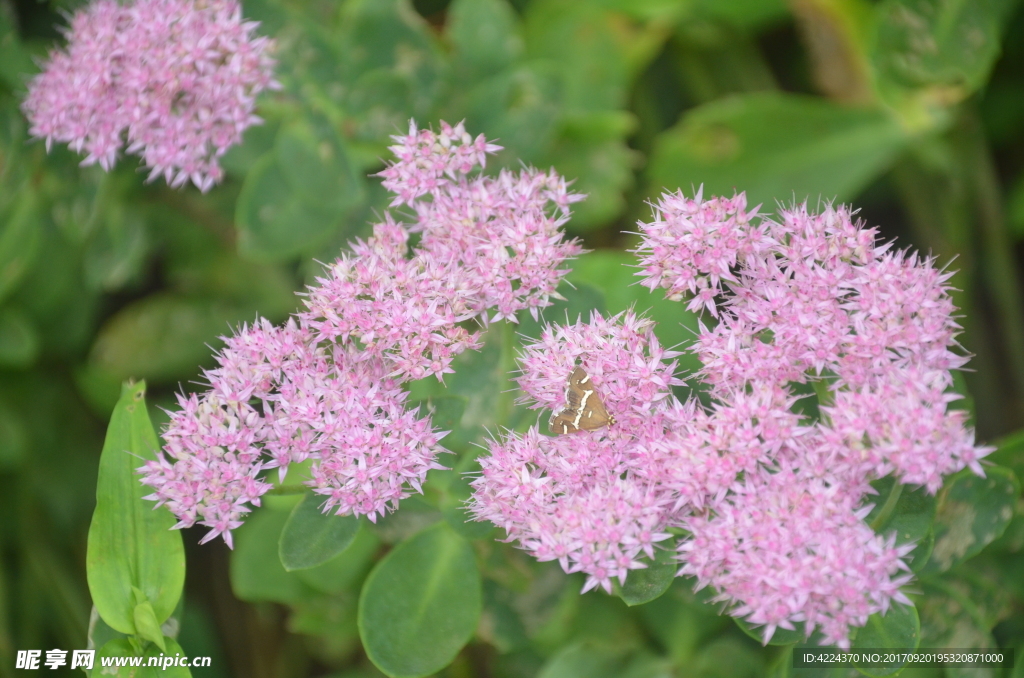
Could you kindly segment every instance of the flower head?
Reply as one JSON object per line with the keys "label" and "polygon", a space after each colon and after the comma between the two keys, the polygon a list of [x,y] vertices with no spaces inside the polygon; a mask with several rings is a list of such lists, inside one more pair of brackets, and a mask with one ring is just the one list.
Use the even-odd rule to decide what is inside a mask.
{"label": "flower head", "polygon": [[535,426],[522,436],[510,432],[503,441],[490,441],[491,455],[481,459],[482,474],[475,482],[471,508],[478,519],[486,519],[505,529],[509,538],[541,560],[558,560],[566,572],[582,572],[588,575],[584,590],[599,586],[610,592],[613,578],[623,584],[629,570],[647,567],[641,558],[654,559],[654,544],[667,538],[676,501],[661,484],[655,467],[645,464],[644,447],[661,438],[687,414],[671,394],[674,353],[661,348],[653,334],[651,322],[628,311],[609,320],[595,313],[590,322],[564,327],[547,327],[537,343],[524,347],[520,385],[532,406],[556,409],[562,405],[566,379],[579,359],[616,423],[605,428],[552,437],[541,435]]}
{"label": "flower head", "polygon": [[[453,128],[443,123],[441,134],[412,127],[408,137],[395,137],[401,143],[393,148],[399,158],[381,173],[385,185],[397,194],[394,201],[414,207],[413,223],[398,222],[388,213],[368,241],[355,243],[351,256],[342,256],[309,292],[301,319],[316,331],[318,341],[358,341],[363,348],[388,359],[398,374],[414,379],[451,372],[451,362],[462,350],[479,348],[479,330],[465,327],[468,321],[514,320],[517,311],[528,309],[532,312],[549,305],[566,270],[561,266],[582,251],[577,241],[563,239],[561,227],[569,217],[568,205],[583,197],[567,192],[565,180],[552,171],[545,174],[532,169],[471,178],[467,174],[499,147],[466,135],[461,124]],[[422,233],[418,247],[408,248],[409,233]]]}
{"label": "flower head", "polygon": [[[388,187],[411,202],[419,217],[413,225],[397,221],[387,212],[368,240],[354,242],[351,253],[341,256],[305,295],[306,309],[280,328],[262,321],[229,337],[214,369],[205,373],[210,386],[205,394],[183,398],[166,431],[164,456],[140,469],[144,482],[156,488],[150,498],[168,506],[179,518],[179,528],[201,522],[230,543],[230,532],[270,487],[263,473],[276,467],[282,479],[291,463],[312,460],[308,486],[324,497],[323,510],[376,518],[412,492],[420,492],[428,470],[437,468],[441,434],[406,405],[405,381],[452,372],[451,361],[461,352],[479,347],[479,328],[493,308],[498,318],[547,305],[562,274],[564,261],[580,251],[577,242],[564,242],[560,230],[574,197],[557,174],[531,171],[470,179],[465,175],[497,147],[442,123],[442,134],[412,131],[415,141],[398,147],[399,160],[384,173]],[[429,193],[417,178],[420,172],[434,172]],[[423,233],[417,248],[408,246],[411,232]]]}
{"label": "flower head", "polygon": [[[778,627],[789,629],[801,621],[807,634],[819,628],[825,641],[848,647],[850,627],[862,626],[871,613],[884,612],[891,601],[907,602],[899,588],[911,578],[902,559],[914,545],[897,546],[863,523],[872,480],[894,474],[901,482],[922,485],[934,493],[947,475],[968,466],[981,475],[980,459],[992,449],[976,446],[964,412],[949,409],[953,371],[967,361],[955,351],[958,328],[947,284],[950,274],[934,267],[934,262],[876,243],[877,230],[864,227],[847,208],[827,206],[818,214],[802,205],[780,211],[779,219],[753,222],[742,197],[688,200],[677,194],[661,198],[652,224],[642,224],[645,285],[667,287],[672,295],[692,294],[690,308],[708,308],[718,320],[711,328],[703,325],[693,349],[704,365],[697,376],[707,387],[713,405],[643,450],[682,504],[706,509],[678,516],[691,534],[680,542],[681,573],[696,575],[700,586],[713,585],[735,615],[764,626],[766,641]],[[810,387],[817,387],[817,415],[797,406]]]}
{"label": "flower head", "polygon": [[190,180],[204,192],[224,176],[218,160],[228,148],[241,140],[243,130],[260,120],[253,114],[256,96],[264,89],[278,87],[272,76],[271,40],[253,35],[257,23],[243,21],[237,0],[137,0],[125,6],[113,0],[98,0],[72,17],[65,50],[53,51],[43,72],[34,78],[23,106],[34,136],[46,139],[48,149],[53,141],[69,143],[76,152],[86,152],[85,165],[97,163],[110,171],[126,138],[129,152],[139,154],[150,169],[150,179],[162,174],[170,185],[179,186]]}
{"label": "flower head", "polygon": [[272,486],[258,477],[264,469],[278,468],[282,479],[291,463],[314,459],[310,487],[327,498],[323,508],[340,514],[366,515],[372,520],[422,485],[430,468],[442,468],[437,462],[440,435],[413,411],[405,409],[406,393],[397,379],[387,377],[384,363],[372,356],[341,346],[317,347],[312,332],[292,322],[277,328],[263,321],[227,339],[227,346],[218,356],[219,367],[205,373],[211,389],[202,396],[179,397],[180,410],[173,413],[164,434],[164,455],[142,467],[143,482],[156,488],[150,498],[167,505],[180,518],[179,528],[199,522],[212,528],[204,542],[222,533],[230,545],[230,531]]}
{"label": "flower head", "polygon": [[680,573],[696,577],[699,588],[712,584],[718,592],[714,599],[729,604],[731,614],[763,627],[764,641],[768,643],[777,628],[792,630],[802,621],[806,635],[820,628],[823,643],[848,648],[850,628],[863,626],[871,614],[886,611],[892,601],[911,604],[900,588],[913,578],[903,560],[915,544],[895,545],[895,533],[888,538],[878,535],[862,520],[871,507],[858,507],[858,501],[833,480],[804,474],[786,465],[774,471],[761,468],[736,484],[711,514],[692,514],[684,522],[691,535],[680,547],[683,563]]}

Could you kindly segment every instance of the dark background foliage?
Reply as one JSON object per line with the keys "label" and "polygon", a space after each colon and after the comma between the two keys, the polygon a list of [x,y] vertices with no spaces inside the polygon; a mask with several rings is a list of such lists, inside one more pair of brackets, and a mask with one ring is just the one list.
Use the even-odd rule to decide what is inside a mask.
{"label": "dark background foliage", "polygon": [[[1013,0],[585,0],[250,0],[243,11],[278,41],[280,92],[260,99],[265,121],[225,158],[228,180],[207,195],[145,182],[132,156],[110,173],[80,166],[73,152],[29,140],[19,104],[38,59],[61,40],[62,14],[80,6],[74,0],[0,0],[0,479],[0,675],[11,674],[16,649],[85,648],[91,606],[84,574],[85,542],[104,427],[123,380],[145,378],[158,424],[178,389],[192,389],[222,335],[258,314],[280,322],[299,304],[295,295],[351,238],[365,234],[389,200],[375,179],[389,140],[414,118],[422,125],[460,121],[506,147],[488,167],[553,166],[591,197],[578,205],[568,230],[594,251],[577,262],[567,309],[619,311],[631,303],[653,310],[666,343],[686,342],[694,319],[660,297],[627,286],[636,220],[649,217],[647,202],[666,188],[730,194],[739,189],[770,213],[779,201],[849,201],[887,237],[952,263],[965,349],[975,355],[960,385],[985,443],[1006,437],[997,458],[1020,472],[1024,464],[1015,432],[1024,422],[1024,315],[1020,271],[1024,218],[1024,40],[1024,11]],[[787,670],[776,647],[763,648],[710,606],[700,605],[681,579],[665,596],[635,609],[602,594],[577,596],[580,582],[492,540],[492,532],[466,524],[484,569],[484,616],[475,638],[443,676],[756,675]],[[195,676],[374,676],[355,633],[355,595],[374,555],[450,510],[466,488],[449,478],[363,538],[362,550],[326,579],[285,573],[264,543],[275,543],[286,513],[271,507],[252,516],[233,555],[219,542],[197,548],[202,531],[186,531],[189,574],[180,641],[188,654],[213,656],[213,666]],[[966,564],[920,584],[922,637],[935,645],[1021,647],[1024,527],[1018,514],[1006,534]],[[499,422],[526,425],[485,394],[502,386],[507,353],[491,346],[464,361],[448,392],[467,397],[454,438],[463,447]]]}

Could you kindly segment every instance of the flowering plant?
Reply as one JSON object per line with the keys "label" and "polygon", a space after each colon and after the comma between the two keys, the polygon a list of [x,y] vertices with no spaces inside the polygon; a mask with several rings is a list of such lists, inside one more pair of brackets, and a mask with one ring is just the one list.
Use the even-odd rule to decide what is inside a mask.
{"label": "flowering plant", "polygon": [[[1012,187],[1013,161],[972,100],[999,53],[1000,8],[888,0],[858,14],[843,6],[822,14],[803,2],[760,16],[734,0],[697,5],[485,0],[300,3],[284,0],[96,0],[68,16],[64,39],[32,68],[40,27],[53,22],[54,6],[0,3],[0,370],[0,459],[43,509],[13,513],[9,572],[45,572],[15,597],[71,612],[57,625],[17,612],[12,647],[35,641],[94,649],[101,674],[150,659],[209,654],[239,675],[539,676],[787,675],[818,650],[902,658],[856,668],[869,675],[894,675],[912,651],[1000,650],[1019,645],[1024,593],[1019,590],[1021,437],[992,442],[1014,424],[1024,377],[1024,314],[1010,241],[1015,210],[1003,220],[998,179]],[[96,416],[108,418],[86,554],[91,615],[47,540],[89,513]],[[805,33],[820,97],[789,93],[799,79],[775,57],[784,20]],[[122,152],[139,155],[145,174],[118,160]],[[840,50],[822,48],[822,35],[846,41]]]}

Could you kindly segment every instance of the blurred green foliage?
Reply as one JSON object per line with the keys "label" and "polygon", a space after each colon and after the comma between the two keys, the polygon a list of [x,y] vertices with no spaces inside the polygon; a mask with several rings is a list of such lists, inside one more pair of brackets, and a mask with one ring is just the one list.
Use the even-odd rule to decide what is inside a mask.
{"label": "blurred green foliage", "polygon": [[[126,378],[147,379],[154,406],[172,407],[176,389],[192,390],[220,337],[258,314],[279,322],[300,304],[295,294],[353,237],[364,235],[390,199],[375,180],[392,134],[445,118],[504,145],[489,167],[554,166],[587,195],[567,228],[595,251],[576,261],[564,301],[545,313],[548,321],[636,305],[654,315],[663,344],[688,342],[697,321],[671,301],[631,284],[635,224],[661,190],[744,191],[766,211],[792,201],[851,201],[884,236],[953,262],[965,349],[976,355],[962,385],[982,440],[992,441],[1024,427],[1024,310],[1020,274],[1024,205],[1024,46],[1024,12],[1014,0],[538,0],[245,0],[243,12],[278,42],[280,92],[262,98],[259,113],[266,120],[224,158],[228,180],[207,195],[145,182],[130,156],[108,175],[66,150],[28,139],[19,103],[38,60],[61,39],[57,28],[81,0],[0,0],[0,464],[5,490],[0,495],[0,676],[11,674],[17,648],[85,648],[90,606],[85,580],[85,548],[105,427]],[[482,616],[473,638],[443,676],[788,676],[790,647],[762,646],[677,579],[654,601],[629,607],[618,597],[576,594],[582,582],[497,541],[491,528],[467,521],[460,505],[479,442],[499,425],[525,429],[537,415],[514,406],[507,375],[519,336],[498,326],[482,352],[464,356],[444,389],[430,380],[413,384],[411,397],[450,422],[451,471],[433,472],[425,493],[374,527],[361,526],[341,555],[309,569],[284,570],[277,543],[297,496],[274,497],[243,526],[230,560],[219,543],[196,548],[199,533],[185,532],[189,566],[181,642],[185,652],[216,657],[202,676],[377,676],[359,641],[357,613],[361,584],[385,550],[399,543],[370,579],[385,590],[413,546],[437,557],[473,548],[482,578]],[[1024,517],[1013,474],[1002,469],[985,479],[958,475],[935,498],[879,486],[895,507],[875,525],[919,542],[912,566],[922,577],[916,598],[923,647],[1024,646]],[[1022,477],[1024,448],[1019,434],[1007,438],[993,458]],[[654,574],[622,596],[635,603],[665,588]],[[516,331],[535,337],[540,326],[525,317]],[[902,675],[940,675],[942,670],[918,669]]]}

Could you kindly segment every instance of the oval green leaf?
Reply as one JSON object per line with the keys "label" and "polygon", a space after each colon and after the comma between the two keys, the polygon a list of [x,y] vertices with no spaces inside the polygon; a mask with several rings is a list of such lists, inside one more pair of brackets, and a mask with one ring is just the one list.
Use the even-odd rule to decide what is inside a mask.
{"label": "oval green leaf", "polygon": [[732,196],[735,191],[746,191],[748,206],[762,204],[770,212],[778,201],[788,205],[794,200],[816,206],[819,199],[847,201],[888,168],[906,141],[906,135],[898,123],[883,111],[849,108],[819,98],[788,94],[758,93],[725,98],[691,109],[678,124],[659,137],[650,163],[651,193],[681,189],[688,194],[703,184],[705,197],[720,195]]}
{"label": "oval green leaf", "polygon": [[294,603],[300,601],[309,593],[309,589],[296,575],[285,570],[280,558],[278,545],[283,528],[290,515],[286,512],[265,507],[253,512],[235,532],[235,549],[231,555],[230,574],[232,589],[237,597],[246,601],[270,601],[282,603]]}
{"label": "oval green leaf", "polygon": [[1014,3],[1007,0],[965,3],[940,0],[887,0],[878,6],[875,24],[877,28],[872,59],[883,90],[893,86],[909,88],[940,87],[950,105],[964,98],[986,82],[989,71],[1000,54],[1000,38],[1007,19],[1011,16]]}
{"label": "oval green leaf", "polygon": [[136,470],[144,461],[154,459],[159,446],[145,403],[145,382],[126,384],[111,417],[101,457],[97,487],[97,503],[89,530],[87,552],[87,580],[94,604],[103,620],[112,628],[124,634],[136,634],[135,611],[138,598],[133,589],[140,591],[151,605],[157,624],[161,624],[172,614],[181,594],[185,573],[184,551],[180,532],[171,529],[175,523],[173,515],[164,508],[155,509],[152,502],[142,499],[152,491],[140,483]]}
{"label": "oval green leaf", "polygon": [[287,261],[328,241],[341,224],[343,215],[335,210],[321,210],[307,202],[293,190],[275,152],[270,152],[256,162],[246,176],[236,206],[235,220],[239,230],[238,239],[239,253],[251,261]]}
{"label": "oval green leaf", "polygon": [[980,552],[985,546],[1000,536],[1012,519],[1020,488],[1019,483],[1010,468],[988,465],[985,469],[986,477],[982,478],[965,469],[949,479],[939,494],[934,531],[935,540],[930,559],[920,572],[923,577],[946,571]]}
{"label": "oval green leaf", "polygon": [[434,673],[450,663],[473,634],[478,624],[482,609],[481,579],[473,551],[468,542],[442,523],[424,531],[401,543],[378,563],[363,586],[359,604],[358,624],[364,647],[371,661],[386,674],[395,678],[416,678]]}
{"label": "oval green leaf", "polygon": [[355,586],[361,583],[370,569],[381,542],[374,532],[365,528],[358,530],[351,545],[336,557],[317,567],[296,571],[295,574],[306,584],[322,593],[335,594]]}
{"label": "oval green leaf", "polygon": [[655,560],[644,569],[630,570],[625,585],[618,587],[618,594],[628,606],[633,606],[645,604],[659,597],[669,589],[676,575],[679,565],[675,558],[675,551],[667,548],[658,548],[655,553]]}
{"label": "oval green leaf", "polygon": [[351,545],[361,526],[360,520],[354,516],[337,516],[332,513],[324,514],[319,507],[324,498],[309,492],[293,509],[282,529],[279,541],[279,558],[286,571],[291,571],[312,568],[325,563],[341,553]]}
{"label": "oval green leaf", "polygon": [[930,555],[934,542],[932,530],[936,512],[936,497],[928,493],[924,487],[912,488],[896,484],[895,479],[891,476],[871,483],[879,493],[875,498],[876,505],[865,520],[879,535],[888,535],[895,532],[897,545],[913,542],[917,546],[906,559],[915,571],[926,563]]}
{"label": "oval green leaf", "polygon": [[537,674],[537,678],[616,678],[623,675],[629,659],[628,652],[620,648],[612,648],[590,643],[573,644],[564,649],[549,660]]}
{"label": "oval green leaf", "polygon": [[[912,605],[894,604],[884,615],[876,613],[870,616],[866,625],[858,630],[852,645],[852,651],[882,649],[911,651],[917,648],[920,642],[920,620],[916,608]],[[906,662],[898,661],[859,669],[861,673],[869,676],[880,677],[893,675],[901,670]]]}

